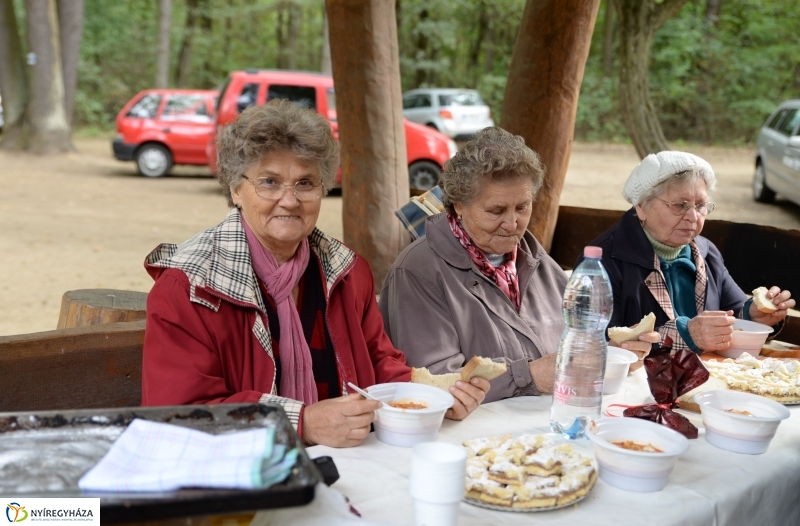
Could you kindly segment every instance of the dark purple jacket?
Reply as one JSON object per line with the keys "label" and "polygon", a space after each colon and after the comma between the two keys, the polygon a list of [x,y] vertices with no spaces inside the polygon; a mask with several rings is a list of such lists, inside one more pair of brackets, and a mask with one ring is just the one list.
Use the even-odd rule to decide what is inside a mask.
{"label": "dark purple jacket", "polygon": [[[655,269],[654,265],[655,253],[641,226],[634,208],[623,215],[619,222],[589,244],[603,248],[602,262],[611,281],[614,298],[614,307],[609,327],[634,325],[640,321],[642,317],[653,311],[656,316],[656,328],[663,326],[669,319],[645,283],[646,278]],[[702,236],[697,236],[694,240],[706,264],[707,282],[705,304],[705,310],[733,310],[737,317],[748,297],[734,281],[725,267],[722,256],[714,244]],[[584,259],[582,255],[576,262],[575,267]]]}

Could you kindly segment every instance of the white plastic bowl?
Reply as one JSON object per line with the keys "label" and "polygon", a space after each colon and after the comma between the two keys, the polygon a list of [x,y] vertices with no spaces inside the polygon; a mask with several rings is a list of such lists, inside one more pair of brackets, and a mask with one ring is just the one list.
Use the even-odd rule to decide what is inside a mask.
{"label": "white plastic bowl", "polygon": [[627,377],[630,365],[636,362],[638,358],[635,353],[618,347],[608,346],[608,350],[605,371],[603,390],[603,394],[614,394],[620,391],[624,380]]}
{"label": "white plastic bowl", "polygon": [[[715,447],[734,452],[750,454],[760,454],[765,452],[776,432],[781,420],[788,418],[791,414],[786,407],[774,401],[758,395],[728,390],[714,390],[699,393],[694,397],[701,410],[706,440]],[[755,416],[747,416],[724,411],[730,409],[750,412]]]}
{"label": "white plastic bowl", "polygon": [[[662,425],[632,417],[601,418],[588,426],[586,435],[594,443],[600,478],[610,485],[624,490],[636,492],[654,492],[663,489],[679,455],[683,454],[689,447],[688,439],[679,433]],[[639,452],[622,448],[610,442],[623,440],[632,441],[642,444],[651,444],[664,453]]]}
{"label": "white plastic bowl", "polygon": [[736,358],[744,352],[747,352],[756,358],[759,355],[768,336],[774,329],[764,324],[746,320],[737,320],[734,324],[730,342],[730,346],[727,350],[721,351],[715,351],[716,354],[730,358]]}
{"label": "white plastic bowl", "polygon": [[373,385],[367,389],[370,394],[387,403],[393,400],[408,398],[417,401],[423,401],[428,404],[428,408],[415,410],[390,407],[384,406],[376,411],[376,417],[374,424],[376,435],[379,440],[390,445],[405,447],[411,447],[419,443],[433,441],[440,427],[447,409],[453,406],[454,402],[453,396],[443,390],[427,385],[399,382]]}

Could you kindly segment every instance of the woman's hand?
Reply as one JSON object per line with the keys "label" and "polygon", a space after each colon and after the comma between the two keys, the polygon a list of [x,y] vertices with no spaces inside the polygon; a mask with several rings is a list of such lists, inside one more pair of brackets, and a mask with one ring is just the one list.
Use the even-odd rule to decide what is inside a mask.
{"label": "woman's hand", "polygon": [[381,402],[366,399],[359,394],[355,393],[340,397],[326,400],[306,406],[303,413],[302,440],[309,445],[324,445],[334,447],[350,447],[359,445],[370,432],[370,425],[375,417],[374,411],[381,407]]}
{"label": "woman's hand", "polygon": [[736,320],[733,316],[733,311],[704,311],[689,321],[688,326],[689,332],[693,341],[698,348],[705,351],[727,350],[730,346],[731,335],[733,331],[732,327]]}
{"label": "woman's hand", "polygon": [[621,344],[622,348],[632,352],[637,355],[638,361],[630,365],[629,373],[631,373],[642,367],[644,358],[649,354],[652,344],[661,342],[661,334],[653,330],[653,332],[644,333],[639,336],[638,340],[628,341]]}
{"label": "woman's hand", "polygon": [[445,417],[454,420],[462,420],[475,410],[481,404],[490,388],[490,384],[486,379],[478,377],[473,377],[469,383],[460,381],[456,382],[455,386],[450,386],[450,392],[453,396],[455,400],[454,405],[445,413]]}
{"label": "woman's hand", "polygon": [[767,296],[768,298],[772,299],[773,304],[779,309],[771,313],[766,313],[761,311],[756,307],[755,302],[751,303],[749,310],[749,316],[751,320],[760,323],[770,326],[774,326],[785,318],[790,308],[794,308],[796,300],[790,299],[791,293],[787,290],[781,291],[780,287],[774,286],[769,289]]}
{"label": "woman's hand", "polygon": [[552,353],[533,361],[528,364],[534,384],[540,393],[552,393],[554,388],[555,368],[557,353]]}

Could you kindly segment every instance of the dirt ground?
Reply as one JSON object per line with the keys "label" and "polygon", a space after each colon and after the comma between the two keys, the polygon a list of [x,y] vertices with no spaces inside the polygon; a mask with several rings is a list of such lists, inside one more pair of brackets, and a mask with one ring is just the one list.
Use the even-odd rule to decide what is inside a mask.
{"label": "dirt ground", "polygon": [[[109,138],[76,139],[77,153],[53,157],[40,157],[0,152],[0,335],[18,334],[56,329],[62,293],[71,289],[106,288],[148,291],[153,283],[141,265],[146,254],[161,242],[182,242],[199,231],[218,223],[228,211],[218,184],[205,168],[177,167],[169,177],[150,179],[136,175],[134,165],[113,160]],[[717,172],[719,190],[715,198],[718,207],[712,218],[763,224],[800,230],[800,208],[783,200],[772,206],[755,203],[750,196],[753,149],[688,148],[709,161]],[[639,160],[632,147],[623,145],[575,144],[562,197],[562,204],[597,208],[626,209],[628,204],[620,197],[624,180]],[[342,238],[342,197],[326,197],[323,203],[318,227],[335,237]]]}

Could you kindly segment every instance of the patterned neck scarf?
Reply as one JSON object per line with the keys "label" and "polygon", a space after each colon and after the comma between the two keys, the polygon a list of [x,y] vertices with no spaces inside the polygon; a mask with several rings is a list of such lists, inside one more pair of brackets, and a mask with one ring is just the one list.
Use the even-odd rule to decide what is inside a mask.
{"label": "patterned neck scarf", "polygon": [[307,238],[302,241],[292,259],[279,266],[273,254],[262,245],[242,216],[241,221],[247,237],[253,267],[257,275],[265,284],[268,292],[275,302],[281,329],[279,347],[281,367],[280,396],[299,400],[308,405],[318,402],[318,394],[313,374],[311,353],[304,335],[300,316],[291,291],[297,286],[305,271],[310,257],[309,243]]}
{"label": "patterned neck scarf", "polygon": [[504,263],[498,267],[494,267],[489,261],[484,251],[475,245],[460,221],[449,211],[447,215],[450,229],[466,251],[481,273],[493,281],[510,300],[514,306],[517,312],[519,312],[521,301],[516,265],[517,249],[516,245]]}

